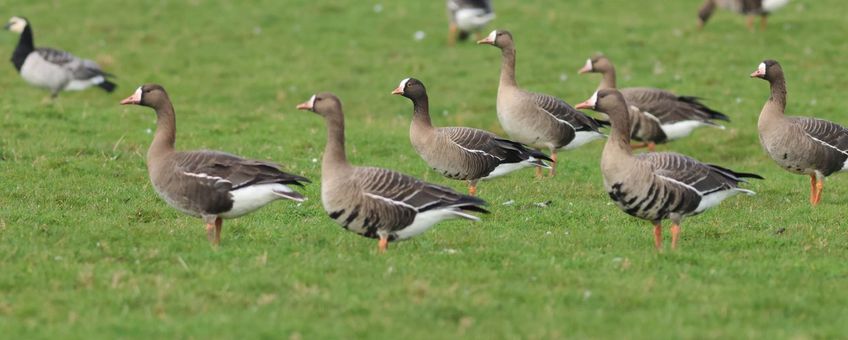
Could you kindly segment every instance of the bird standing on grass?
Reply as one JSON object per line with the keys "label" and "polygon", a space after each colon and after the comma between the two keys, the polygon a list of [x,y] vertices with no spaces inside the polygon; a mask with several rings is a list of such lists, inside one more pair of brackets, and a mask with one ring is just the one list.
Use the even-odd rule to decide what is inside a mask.
{"label": "bird standing on grass", "polygon": [[413,177],[382,168],[352,166],[348,161],[345,153],[344,116],[340,100],[332,93],[319,93],[312,96],[307,102],[297,105],[297,109],[311,111],[323,117],[327,127],[327,139],[321,167],[321,187],[323,206],[329,216],[347,230],[369,238],[378,238],[378,250],[383,253],[387,248],[389,242],[407,239],[422,233],[443,220],[458,218],[480,221],[471,212],[489,213],[482,207],[487,203],[479,198],[460,194],[449,188],[424,182]]}
{"label": "bird standing on grass", "polygon": [[[619,89],[627,102],[631,118],[631,139],[643,142],[633,147],[647,147],[650,151],[654,151],[655,145],[688,136],[697,128],[707,126],[725,129],[711,120],[720,120],[729,121],[728,117],[722,113],[714,110],[701,103],[697,97],[687,96],[679,96],[663,89],[644,87]],[[601,73],[603,76],[597,90],[617,88],[615,68],[611,61],[605,56],[597,55],[587,60],[578,73]]]}
{"label": "bird standing on grass", "polygon": [[848,129],[835,123],[820,119],[805,117],[788,117],[784,115],[787,99],[786,83],[781,65],[776,60],[764,60],[750,76],[763,79],[770,83],[771,94],[762,109],[758,120],[759,140],[766,152],[779,166],[791,172],[810,176],[811,193],[810,199],[811,204],[816,205],[820,202],[825,177],[834,173],[848,170]]}
{"label": "bird standing on grass", "polygon": [[717,205],[726,198],[742,193],[753,195],[752,191],[737,186],[747,178],[763,179],[759,175],[735,172],[729,169],[715,165],[705,164],[684,155],[662,152],[633,155],[630,143],[630,118],[625,100],[621,93],[614,89],[605,89],[597,91],[590,99],[577,105],[578,109],[591,109],[605,113],[610,117],[612,129],[602,153],[601,170],[604,180],[604,186],[610,197],[624,213],[653,222],[654,227],[655,247],[660,250],[662,243],[662,220],[671,219],[672,249],[676,249],[680,231],[680,225],[684,217],[699,214]]}
{"label": "bird standing on grass", "polygon": [[522,144],[501,138],[488,131],[465,127],[434,127],[431,122],[429,111],[429,102],[425,86],[418,79],[409,78],[402,80],[392,94],[401,95],[413,101],[413,117],[410,129],[410,140],[415,149],[428,165],[446,177],[468,181],[470,195],[475,196],[477,192],[477,182],[482,179],[489,179],[528,167],[550,168],[544,161],[552,161],[549,157],[538,151],[529,148]]}
{"label": "bird standing on grass", "polygon": [[451,46],[455,44],[457,40],[466,40],[472,32],[477,34],[479,39],[480,30],[496,17],[492,7],[490,0],[448,0],[446,2],[449,20],[449,31],[448,42]]}
{"label": "bird standing on grass", "polygon": [[156,132],[147,153],[147,165],[150,179],[155,190],[168,204],[186,214],[202,218],[205,224],[209,242],[216,246],[220,243],[220,235],[224,218],[235,218],[251,212],[277,199],[287,199],[302,203],[304,196],[288,187],[292,185],[302,186],[302,182],[310,182],[307,178],[283,172],[277,163],[246,159],[230,154],[211,150],[188,151],[175,151],[176,124],[174,108],[164,88],[156,84],[148,84],[140,87],[129,97],[121,101],[121,105],[132,104],[153,108],[157,116]]}
{"label": "bird standing on grass", "polygon": [[788,4],[789,0],[705,0],[698,12],[698,29],[701,30],[712,15],[717,6],[718,7],[738,13],[747,16],[747,27],[751,32],[754,28],[754,16],[760,16],[760,29],[765,30],[767,22],[767,16],[772,12],[783,7]]}
{"label": "bird standing on grass", "polygon": [[68,90],[82,90],[95,85],[109,92],[114,91],[116,84],[108,80],[112,75],[103,71],[94,61],[79,58],[65,51],[44,47],[36,48],[33,39],[33,31],[31,25],[27,19],[15,16],[3,28],[20,34],[19,42],[12,55],[11,62],[24,80],[31,85],[47,89],[51,92],[51,98],[56,98],[61,91]]}
{"label": "bird standing on grass", "polygon": [[[495,30],[477,43],[492,45],[502,50],[502,63],[497,98],[497,115],[501,125],[511,139],[520,143],[548,149],[554,162],[548,175],[554,176],[557,163],[557,151],[576,148],[592,141],[605,138],[599,129],[603,123],[575,109],[561,99],[545,94],[529,92],[522,89],[517,84],[515,74],[515,49],[512,35],[509,31]],[[537,176],[541,176],[541,169],[537,167]]]}

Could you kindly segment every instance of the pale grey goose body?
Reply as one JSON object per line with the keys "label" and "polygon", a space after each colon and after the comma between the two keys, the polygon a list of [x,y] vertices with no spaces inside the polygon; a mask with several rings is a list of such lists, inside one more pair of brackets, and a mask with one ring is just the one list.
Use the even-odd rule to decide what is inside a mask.
{"label": "pale grey goose body", "polygon": [[500,48],[502,52],[502,63],[497,98],[497,115],[501,125],[511,139],[523,144],[548,148],[554,162],[549,173],[554,176],[558,150],[576,148],[594,140],[601,139],[605,136],[600,132],[601,122],[575,109],[562,100],[549,95],[525,91],[518,86],[515,77],[515,49],[512,35],[509,31],[495,30],[490,33],[487,38],[478,41],[479,44],[488,44]]}
{"label": "pale grey goose body", "polygon": [[[638,87],[636,88],[623,88],[619,89],[627,102],[631,118],[631,138],[642,143],[634,146],[639,147],[647,146],[652,152],[656,144],[663,143],[688,136],[697,128],[705,126],[724,128],[711,120],[719,120],[730,121],[727,116],[702,104],[697,97],[687,96],[679,96],[671,92],[656,88]],[[578,73],[602,73],[602,78],[597,90],[617,88],[615,68],[611,61],[605,56],[597,55],[588,59]]]}
{"label": "pale grey goose body", "polygon": [[578,108],[589,108],[605,113],[611,118],[612,130],[604,148],[601,160],[601,170],[604,180],[604,186],[610,197],[624,213],[653,222],[654,228],[655,246],[660,249],[662,241],[662,220],[668,219],[672,220],[672,249],[676,248],[681,222],[684,217],[698,214],[717,205],[723,200],[739,193],[754,194],[754,192],[737,187],[740,182],[745,182],[744,178],[763,178],[755,174],[738,173],[716,165],[705,164],[686,156],[674,153],[648,153],[634,156],[630,145],[629,116],[624,98],[618,90],[611,89],[598,90],[589,100],[577,105]]}
{"label": "pale grey goose body", "polygon": [[434,127],[431,122],[429,111],[429,99],[424,84],[417,79],[407,78],[402,81],[392,93],[411,99],[413,103],[413,117],[410,129],[410,140],[415,149],[428,165],[448,178],[469,181],[469,195],[477,195],[476,185],[479,180],[497,177],[527,167],[549,167],[544,161],[553,161],[544,154],[516,142],[501,138],[491,132],[467,127]]}
{"label": "pale grey goose body", "polygon": [[12,17],[4,27],[9,30],[20,34],[20,38],[17,46],[12,55],[11,62],[24,80],[31,85],[47,89],[51,92],[51,97],[55,98],[62,90],[82,90],[95,85],[111,93],[117,86],[106,78],[112,76],[105,72],[93,61],[79,58],[67,52],[50,48],[35,48],[31,24],[23,17]]}
{"label": "pale grey goose body", "polygon": [[120,104],[135,104],[153,108],[157,116],[157,128],[147,155],[147,165],[150,179],[155,190],[163,200],[173,207],[192,216],[201,217],[206,225],[207,236],[210,242],[215,245],[219,244],[222,224],[222,219],[238,217],[251,212],[275,200],[283,198],[300,202],[305,199],[302,195],[291,189],[290,185],[302,186],[302,182],[309,182],[307,178],[283,172],[278,164],[262,161],[246,159],[226,153],[206,150],[196,151],[176,151],[174,147],[176,128],[175,113],[168,95],[160,85],[148,84],[140,87],[129,97],[123,100]]}
{"label": "pale grey goose body", "polygon": [[814,206],[820,202],[825,177],[834,173],[848,170],[848,129],[835,123],[820,119],[805,117],[788,117],[784,114],[787,98],[786,82],[781,65],[775,60],[764,60],[750,76],[767,80],[770,84],[771,94],[763,107],[758,120],[759,139],[767,154],[784,169],[795,173],[809,175],[811,179],[811,202]]}
{"label": "pale grey goose body", "polygon": [[466,40],[472,32],[478,34],[482,28],[496,17],[490,0],[447,0],[446,3],[449,20],[449,34],[448,39],[449,45],[453,45],[458,40]]}
{"label": "pale grey goose body", "polygon": [[449,188],[424,182],[413,177],[383,168],[353,166],[347,161],[344,142],[344,116],[340,100],[332,93],[319,93],[312,96],[308,101],[298,105],[298,109],[312,111],[324,118],[327,126],[327,141],[322,162],[322,180],[321,189],[323,206],[329,216],[347,230],[369,238],[379,239],[379,251],[386,251],[389,242],[407,239],[424,232],[437,223],[447,219],[460,218],[478,221],[480,219],[468,212],[489,213],[482,207],[487,203],[479,198],[460,194]]}
{"label": "pale grey goose body", "polygon": [[772,12],[783,7],[788,4],[789,0],[705,0],[700,8],[698,12],[698,28],[702,29],[714,12],[716,8],[721,8],[747,16],[747,26],[749,30],[753,30],[754,16],[760,16],[760,28],[764,31],[767,21],[767,16]]}

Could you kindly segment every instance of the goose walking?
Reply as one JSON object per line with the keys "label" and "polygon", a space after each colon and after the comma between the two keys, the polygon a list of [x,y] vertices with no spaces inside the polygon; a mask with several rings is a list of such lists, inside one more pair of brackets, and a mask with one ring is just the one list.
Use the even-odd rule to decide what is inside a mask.
{"label": "goose walking", "polygon": [[519,143],[500,138],[491,132],[467,127],[445,127],[437,128],[432,125],[430,117],[428,96],[424,84],[415,78],[408,78],[401,81],[399,86],[391,93],[411,99],[413,103],[413,116],[410,128],[410,140],[415,149],[428,165],[448,178],[468,181],[470,195],[475,196],[477,192],[477,182],[482,179],[491,179],[527,167],[550,168],[544,161],[553,161],[540,151],[533,150]]}
{"label": "goose walking", "polygon": [[112,75],[103,71],[94,61],[78,58],[70,53],[57,49],[41,47],[36,49],[33,39],[33,31],[31,25],[27,19],[15,16],[3,27],[20,35],[19,41],[12,55],[11,62],[24,80],[31,85],[47,89],[51,92],[51,98],[56,98],[61,91],[68,90],[82,90],[95,85],[108,92],[114,91],[116,84],[108,80]]}
{"label": "goose walking", "polygon": [[557,163],[557,151],[576,148],[592,141],[605,138],[599,130],[602,123],[575,109],[561,99],[549,95],[525,91],[518,86],[515,76],[516,53],[512,36],[509,31],[495,30],[477,43],[492,45],[502,50],[502,63],[497,98],[497,115],[501,125],[511,139],[520,143],[548,149],[554,162],[550,170],[550,176],[554,176]]}
{"label": "goose walking", "polygon": [[820,119],[805,117],[791,117],[785,116],[787,93],[785,78],[781,65],[776,60],[764,60],[750,76],[769,81],[771,94],[762,109],[758,121],[759,140],[766,152],[779,166],[791,172],[810,176],[811,193],[810,198],[811,204],[816,205],[820,203],[825,178],[835,173],[848,170],[848,129],[832,122]]}
{"label": "goose walking", "polygon": [[610,117],[612,129],[602,153],[601,170],[604,180],[604,186],[610,197],[622,211],[630,215],[650,221],[654,225],[655,247],[660,250],[662,243],[662,220],[671,219],[672,249],[677,247],[681,223],[684,217],[695,215],[715,206],[725,199],[740,193],[754,195],[752,191],[737,186],[747,178],[763,179],[757,174],[739,173],[720,166],[705,164],[686,156],[674,153],[647,153],[634,156],[630,145],[629,116],[625,99],[619,91],[614,89],[604,89],[598,91],[589,99],[577,105],[577,108],[594,110],[605,113]]}
{"label": "goose walking", "polygon": [[767,23],[767,17],[770,13],[779,9],[788,4],[789,0],[705,0],[698,12],[698,30],[702,29],[714,12],[717,7],[738,13],[747,17],[747,26],[749,30],[753,31],[754,27],[754,16],[760,16],[760,29],[765,30]]}
{"label": "goose walking", "polygon": [[462,41],[467,39],[472,32],[477,34],[479,40],[480,30],[496,17],[490,0],[447,0],[446,4],[449,20],[449,30],[448,43],[452,46],[458,40]]}
{"label": "goose walking", "polygon": [[410,176],[386,169],[370,167],[359,167],[351,165],[346,158],[344,130],[344,117],[340,100],[332,93],[319,93],[312,96],[308,101],[298,105],[297,109],[311,111],[323,117],[327,127],[327,140],[322,162],[321,188],[323,207],[330,217],[345,229],[365,237],[378,239],[378,250],[383,253],[387,248],[389,242],[404,240],[422,233],[443,220],[458,218],[480,221],[471,212],[489,213],[482,207],[487,203],[479,198],[460,194],[449,188],[424,182]]}
{"label": "goose walking", "polygon": [[290,185],[302,186],[302,182],[310,182],[306,178],[281,171],[278,164],[262,161],[246,159],[230,154],[217,151],[175,151],[175,141],[176,125],[174,108],[164,88],[156,84],[148,84],[140,87],[129,97],[121,101],[121,105],[132,104],[153,108],[157,116],[156,132],[147,154],[147,165],[150,179],[155,190],[162,199],[176,209],[189,215],[202,218],[206,226],[208,240],[214,245],[219,245],[223,219],[235,218],[251,212],[277,199],[287,199],[302,203],[305,199],[303,195],[291,189]]}
{"label": "goose walking", "polygon": [[[656,145],[688,136],[697,128],[706,126],[722,129],[725,128],[711,120],[719,120],[730,121],[727,116],[702,104],[697,97],[687,96],[679,96],[671,92],[656,88],[641,87],[637,88],[625,88],[619,89],[627,102],[631,119],[631,139],[641,142],[633,147],[647,147],[650,151],[654,151]],[[597,90],[617,88],[615,68],[611,61],[605,56],[597,55],[588,59],[578,73],[602,73],[602,78]]]}

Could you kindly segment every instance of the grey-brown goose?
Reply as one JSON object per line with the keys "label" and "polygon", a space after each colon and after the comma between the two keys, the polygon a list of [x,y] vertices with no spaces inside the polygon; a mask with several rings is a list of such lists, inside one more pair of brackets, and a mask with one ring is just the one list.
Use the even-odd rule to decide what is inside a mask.
{"label": "grey-brown goose", "polygon": [[302,182],[310,182],[306,178],[281,171],[277,163],[246,159],[227,153],[206,150],[194,151],[175,151],[176,124],[174,108],[164,88],[156,84],[147,84],[140,87],[129,97],[121,101],[121,105],[134,104],[153,108],[157,116],[156,132],[147,153],[147,166],[151,182],[158,195],[171,206],[189,215],[202,218],[206,225],[207,237],[214,246],[219,244],[223,219],[235,218],[251,212],[275,200],[283,198],[299,202],[306,199],[288,186],[293,185],[302,186]]}
{"label": "grey-brown goose", "polygon": [[472,32],[477,34],[479,40],[480,30],[496,17],[490,0],[447,0],[446,4],[449,21],[449,32],[448,41],[449,45],[454,45],[457,40],[466,40]]}
{"label": "grey-brown goose", "polygon": [[652,222],[654,226],[655,246],[659,249],[662,243],[662,220],[671,219],[672,249],[676,248],[680,230],[680,225],[684,217],[698,214],[719,204],[722,200],[740,193],[754,195],[752,191],[738,187],[739,182],[745,182],[744,178],[763,178],[755,174],[740,173],[715,165],[705,164],[686,156],[674,153],[648,153],[634,156],[630,145],[629,118],[625,99],[617,89],[604,89],[598,91],[588,100],[577,105],[577,108],[587,108],[606,113],[610,118],[612,130],[604,148],[601,160],[601,170],[604,180],[604,186],[610,197],[625,213]]}
{"label": "grey-brown goose", "polygon": [[805,117],[788,117],[784,115],[787,98],[786,82],[781,65],[776,60],[764,60],[750,76],[767,80],[770,84],[771,94],[763,107],[758,120],[759,139],[767,154],[784,169],[791,172],[810,176],[811,192],[810,202],[816,206],[820,201],[825,177],[834,173],[848,170],[848,129],[835,123],[820,119]]}
{"label": "grey-brown goose", "polygon": [[554,176],[557,163],[557,151],[576,148],[594,140],[601,139],[605,136],[600,132],[601,122],[575,109],[564,101],[549,95],[525,91],[518,86],[515,76],[515,49],[512,35],[509,31],[495,30],[477,44],[488,44],[500,48],[502,52],[502,63],[497,98],[497,115],[501,125],[511,139],[523,144],[548,148],[554,163],[550,170],[550,175]]}
{"label": "grey-brown goose", "polygon": [[322,200],[325,212],[345,229],[365,237],[378,239],[378,250],[383,253],[387,248],[389,242],[407,239],[422,233],[439,222],[447,219],[462,218],[479,222],[479,218],[468,212],[489,213],[482,207],[487,203],[479,198],[460,194],[449,188],[424,182],[410,176],[386,169],[370,167],[359,167],[351,165],[346,158],[344,130],[344,117],[340,100],[332,93],[319,93],[312,96],[308,101],[298,105],[298,109],[312,111],[324,118],[327,126],[327,139],[322,162]]}
{"label": "grey-brown goose", "polygon": [[[642,142],[635,147],[648,147],[652,152],[656,145],[688,136],[697,128],[705,126],[715,127],[723,129],[724,127],[711,120],[719,120],[730,121],[727,116],[702,104],[697,97],[689,96],[679,96],[671,92],[657,88],[640,87],[636,88],[624,88],[618,89],[623,95],[630,109],[631,121],[633,125],[631,129],[631,139]],[[602,78],[597,90],[617,88],[615,68],[611,61],[605,55],[596,55],[587,60],[578,73],[602,73]]]}
{"label": "grey-brown goose", "polygon": [[19,42],[14,51],[11,60],[15,68],[26,82],[34,86],[48,89],[51,93],[51,97],[55,99],[62,90],[82,90],[95,85],[111,93],[117,85],[105,78],[113,76],[103,71],[94,61],[79,58],[67,52],[51,48],[36,48],[34,45],[32,27],[26,18],[15,16],[4,27],[13,32],[20,34]]}
{"label": "grey-brown goose", "polygon": [[410,129],[410,140],[415,149],[428,165],[448,178],[469,181],[469,194],[473,196],[477,193],[477,182],[482,179],[491,179],[527,167],[549,167],[544,161],[552,161],[549,157],[538,151],[529,148],[522,144],[501,138],[491,132],[467,127],[445,127],[437,128],[432,125],[429,113],[429,103],[425,85],[420,81],[413,78],[403,79],[393,93],[410,99],[413,103],[413,117]]}
{"label": "grey-brown goose", "polygon": [[747,16],[747,26],[749,30],[753,30],[754,16],[760,16],[760,27],[762,31],[766,28],[767,16],[772,12],[788,4],[789,0],[705,0],[698,12],[698,28],[702,29],[717,7],[732,11]]}

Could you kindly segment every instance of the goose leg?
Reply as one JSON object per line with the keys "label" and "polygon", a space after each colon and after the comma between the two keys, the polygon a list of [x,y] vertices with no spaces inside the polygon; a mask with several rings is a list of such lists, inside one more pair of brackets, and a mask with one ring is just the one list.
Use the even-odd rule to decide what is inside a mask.
{"label": "goose leg", "polygon": [[[549,171],[549,177],[554,177],[556,173],[556,168],[558,164],[557,155],[557,153],[552,148],[551,153],[551,157],[550,157],[553,161],[553,163],[550,168]],[[538,166],[537,169],[539,169]]]}
{"label": "goose leg", "polygon": [[215,221],[215,245],[220,244],[220,241],[221,237],[220,237],[222,229],[222,223],[223,221],[221,217],[217,217]]}
{"label": "goose leg", "polygon": [[674,250],[678,247],[677,246],[680,230],[680,227],[678,223],[673,223],[671,228],[672,238],[672,242],[671,249]]}
{"label": "goose leg", "polygon": [[761,31],[765,31],[767,24],[767,15],[763,15],[761,16],[760,25],[760,29]]}
{"label": "goose leg", "polygon": [[656,221],[658,222],[654,222],[654,229],[655,245],[656,250],[660,250],[662,246],[662,228],[661,221]]}
{"label": "goose leg", "polygon": [[380,253],[385,253],[388,247],[388,236],[386,235],[379,235],[378,249]]}
{"label": "goose leg", "polygon": [[746,24],[749,31],[753,32],[754,30],[754,15],[747,15],[747,22]]}
{"label": "goose leg", "polygon": [[205,224],[206,228],[207,238],[210,243],[214,246],[218,246],[218,243],[215,236],[216,232],[216,228],[218,217],[214,215],[201,215],[202,218]]}
{"label": "goose leg", "polygon": [[810,177],[810,183],[811,187],[810,194],[810,203],[813,205],[817,204],[816,203],[816,186],[817,182],[815,174],[811,174]]}
{"label": "goose leg", "polygon": [[469,183],[469,187],[468,192],[470,196],[476,196],[477,194],[477,180],[469,180],[468,183]]}
{"label": "goose leg", "polygon": [[641,142],[643,143],[631,144],[631,148],[636,149],[643,148],[643,147],[647,148],[650,152],[654,152],[656,144],[653,142]]}
{"label": "goose leg", "polygon": [[817,205],[819,204],[821,200],[821,196],[823,189],[823,178],[817,178],[820,176],[817,176],[816,186],[815,201],[812,205]]}
{"label": "goose leg", "polygon": [[655,152],[656,143],[652,142],[648,142],[648,143],[647,147],[650,152]]}
{"label": "goose leg", "polygon": [[454,23],[450,23],[449,27],[448,40],[448,45],[450,46],[454,46],[456,42],[458,30],[456,24]]}

